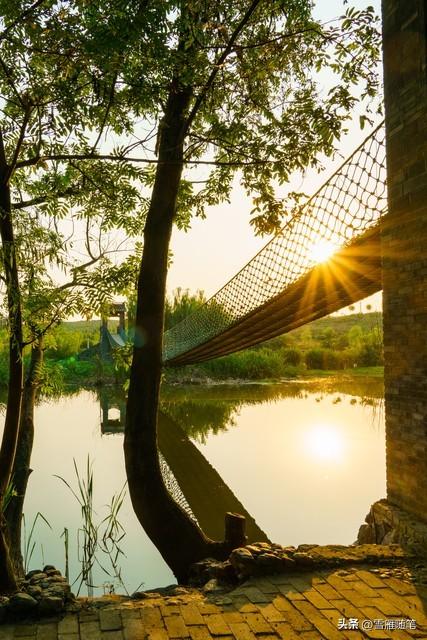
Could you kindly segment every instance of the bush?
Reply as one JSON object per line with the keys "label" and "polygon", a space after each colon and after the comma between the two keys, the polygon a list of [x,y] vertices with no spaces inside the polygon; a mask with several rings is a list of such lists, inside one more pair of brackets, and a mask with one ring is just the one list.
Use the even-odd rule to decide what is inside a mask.
{"label": "bush", "polygon": [[305,358],[305,362],[308,369],[324,369],[324,349],[311,349],[306,353]]}
{"label": "bush", "polygon": [[375,366],[383,364],[382,351],[377,348],[377,345],[368,342],[363,344],[360,350],[358,359],[359,365],[364,367],[369,366]]}
{"label": "bush", "polygon": [[54,331],[50,339],[50,344],[48,349],[46,349],[46,356],[49,358],[53,358],[57,360],[62,360],[78,354],[82,346],[83,340],[83,334],[78,331],[71,331],[60,327]]}
{"label": "bush", "polygon": [[290,364],[287,365],[280,351],[270,351],[269,349],[257,348],[237,353],[214,360],[204,364],[203,368],[207,375],[221,379],[228,378],[236,378],[256,380],[275,378],[279,378],[285,376],[294,376],[295,372]]}
{"label": "bush", "polygon": [[284,351],[283,356],[284,362],[295,367],[299,366],[302,362],[303,357],[301,351],[295,348],[289,348]]}

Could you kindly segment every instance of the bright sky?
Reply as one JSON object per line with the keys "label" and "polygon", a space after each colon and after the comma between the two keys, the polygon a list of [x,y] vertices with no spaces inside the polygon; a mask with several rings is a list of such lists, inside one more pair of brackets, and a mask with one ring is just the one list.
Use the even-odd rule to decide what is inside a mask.
{"label": "bright sky", "polygon": [[[168,293],[179,287],[193,291],[202,289],[209,298],[224,284],[267,243],[268,238],[257,237],[249,223],[252,204],[241,188],[236,184],[232,197],[231,203],[208,208],[206,220],[195,219],[190,230],[186,233],[175,229],[172,238],[173,263],[169,271],[168,280]],[[308,171],[305,176],[296,176],[289,189],[303,192],[309,194],[314,192],[342,162],[342,158],[338,158],[334,161],[327,161],[325,173],[320,175],[313,171]],[[345,8],[342,0],[316,0],[315,16],[325,21],[341,15]],[[357,116],[349,134],[341,143],[340,150],[342,156],[347,157],[368,134],[369,130],[360,131]],[[380,0],[350,0],[349,4],[359,9],[371,4],[380,15]],[[361,305],[364,311],[367,303],[372,304],[374,309],[381,309],[381,294],[376,294]]]}

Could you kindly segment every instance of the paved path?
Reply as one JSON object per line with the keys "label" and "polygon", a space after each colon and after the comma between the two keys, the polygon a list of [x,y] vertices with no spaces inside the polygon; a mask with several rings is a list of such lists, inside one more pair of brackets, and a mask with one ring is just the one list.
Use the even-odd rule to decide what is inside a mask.
{"label": "paved path", "polygon": [[186,638],[193,640],[254,640],[258,638],[264,640],[302,638],[306,640],[325,639],[330,640],[372,638],[403,640],[414,638],[427,638],[427,585],[423,583],[425,576],[415,584],[407,580],[411,571],[403,569],[386,570],[367,568],[352,569],[283,575],[251,580],[225,595],[203,595],[197,591],[166,597],[157,595],[141,600],[109,605],[97,610],[83,610],[78,613],[69,613],[62,620],[0,626],[0,640],[143,640],[172,640]]}

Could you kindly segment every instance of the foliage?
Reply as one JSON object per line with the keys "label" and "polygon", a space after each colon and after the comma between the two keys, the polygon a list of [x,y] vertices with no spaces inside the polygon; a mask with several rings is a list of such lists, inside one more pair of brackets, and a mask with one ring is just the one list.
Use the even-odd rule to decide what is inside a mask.
{"label": "foliage", "polygon": [[198,290],[195,295],[190,293],[188,289],[184,290],[178,287],[172,294],[172,298],[167,298],[165,308],[165,330],[166,330],[182,321],[187,316],[191,314],[201,307],[206,301],[203,291]]}
{"label": "foliage", "polygon": [[302,360],[302,355],[300,351],[298,349],[294,348],[288,348],[283,351],[283,358],[286,364],[289,364],[295,367],[299,366],[301,364]]}
{"label": "foliage", "polygon": [[[309,369],[324,370],[337,370],[358,367],[370,367],[379,366],[383,364],[381,314],[371,313],[362,316],[358,315],[326,318],[316,321],[307,326],[248,350],[213,361],[178,369],[167,369],[166,380],[190,380],[196,378],[210,378],[221,379],[234,378],[259,380],[265,378],[293,377],[303,371],[305,364]],[[125,380],[128,375],[131,353],[130,347],[114,353],[113,363],[102,363],[95,360],[77,360],[78,345],[85,347],[99,341],[99,320],[91,322],[63,323],[51,333],[42,372],[42,394],[50,396],[62,392],[66,383],[81,384],[100,382],[107,379]],[[168,302],[167,321],[173,326],[205,299],[202,292],[193,296],[186,292],[174,293],[174,298]],[[0,336],[0,386],[6,386],[8,377],[7,336],[4,331]]]}
{"label": "foliage", "polygon": [[23,549],[24,571],[26,573],[28,572],[31,560],[36,546],[36,542],[34,539],[34,533],[39,520],[45,523],[50,529],[52,528],[49,522],[41,512],[37,512],[33,520],[28,532],[27,534],[26,520],[25,515],[22,513],[23,531]]}
{"label": "foliage", "polygon": [[[85,583],[89,595],[93,594],[93,570],[95,565],[99,566],[107,576],[117,581],[121,586],[125,587],[122,578],[119,563],[119,557],[124,554],[119,544],[125,536],[125,531],[119,520],[119,513],[125,497],[125,487],[117,494],[112,497],[107,514],[101,522],[97,523],[94,518],[95,514],[94,507],[94,487],[93,464],[88,457],[86,463],[85,475],[80,474],[75,460],[73,459],[74,469],[78,487],[75,488],[61,476],[55,476],[65,484],[80,506],[82,521],[82,525],[77,534],[77,542],[80,555],[79,559],[81,566],[81,570],[75,581],[79,583],[78,594]],[[99,551],[107,556],[112,567],[108,569],[100,562],[98,555]]]}
{"label": "foliage", "polygon": [[0,513],[4,513],[6,510],[11,500],[15,495],[16,497],[16,491],[14,487],[13,482],[10,482],[7,486],[6,490],[3,496],[3,498],[0,504]]}
{"label": "foliage", "polygon": [[[377,67],[380,39],[378,20],[370,6],[360,12],[350,7],[341,18],[323,25],[312,18],[310,0],[271,3],[234,1],[180,3],[175,0],[124,3],[78,0],[71,4],[52,0],[21,16],[22,3],[3,3],[2,72],[0,76],[0,94],[5,104],[0,126],[5,133],[6,154],[15,159],[16,169],[13,184],[17,205],[33,201],[48,218],[63,219],[72,205],[85,212],[78,216],[99,217],[104,228],[120,227],[130,234],[141,233],[150,199],[139,187],[153,187],[157,150],[162,135],[165,104],[177,86],[192,94],[185,124],[187,169],[179,187],[176,224],[187,229],[192,215],[204,216],[206,206],[229,200],[236,171],[244,189],[254,198],[254,227],[260,232],[272,231],[286,218],[286,203],[275,195],[277,183],[286,183],[292,171],[320,165],[319,155],[332,153],[354,106],[360,101],[365,105],[363,121],[368,120],[370,101],[378,89]],[[108,130],[115,133],[117,142],[105,152],[104,135]],[[202,162],[203,178],[195,181],[193,168]]]}

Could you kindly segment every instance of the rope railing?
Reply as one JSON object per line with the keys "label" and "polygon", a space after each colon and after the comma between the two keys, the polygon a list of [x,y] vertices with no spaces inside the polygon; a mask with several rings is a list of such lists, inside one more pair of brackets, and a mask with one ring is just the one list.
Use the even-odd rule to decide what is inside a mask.
{"label": "rope railing", "polygon": [[168,491],[175,500],[193,521],[197,523],[197,520],[180,486],[166,460],[162,453],[159,450],[158,454],[160,467],[164,483]]}
{"label": "rope railing", "polygon": [[[178,324],[167,331],[164,336],[164,363],[186,364],[185,354],[213,340],[232,327],[241,323],[258,308],[265,308],[311,271],[327,257],[356,242],[359,237],[377,225],[387,206],[385,147],[385,131],[382,123],[353,153],[312,197],[292,212],[290,218],[279,232],[226,284],[201,307]],[[249,346],[251,339],[249,326],[244,337],[233,346],[233,350]],[[208,357],[222,355],[211,349]],[[188,363],[203,358],[188,358]]]}

